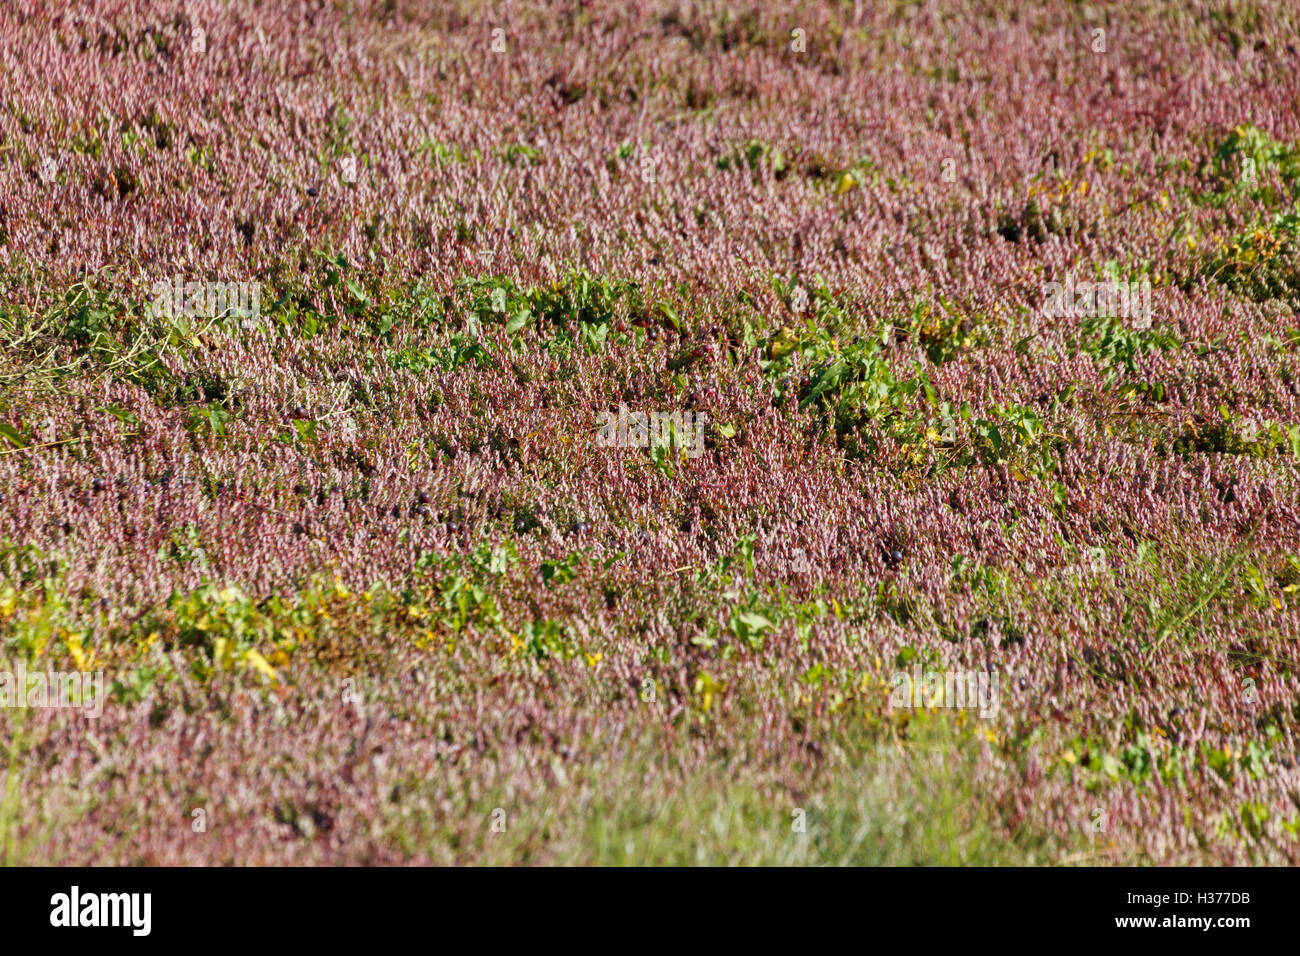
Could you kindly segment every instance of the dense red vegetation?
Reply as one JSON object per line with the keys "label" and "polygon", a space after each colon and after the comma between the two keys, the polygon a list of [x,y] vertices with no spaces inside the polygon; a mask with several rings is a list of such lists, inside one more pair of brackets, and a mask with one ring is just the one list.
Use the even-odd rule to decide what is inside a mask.
{"label": "dense red vegetation", "polygon": [[[0,710],[0,735],[16,757],[0,766],[0,854],[24,862],[306,862],[679,859],[680,850],[614,850],[661,828],[688,842],[706,822],[668,807],[745,806],[744,820],[700,839],[703,860],[891,861],[886,845],[926,861],[1298,862],[1296,637],[1300,635],[1298,236],[1300,232],[1300,11],[1279,3],[1064,5],[1012,14],[998,4],[448,3],[8,3],[0,12],[0,661],[105,669],[114,695],[94,722],[60,710]],[[598,444],[597,414],[630,409],[700,412],[708,425],[699,457]],[[891,675],[910,668],[996,674],[998,713],[889,708]],[[1045,283],[1104,276],[1152,283],[1150,329],[1105,316],[1044,316]],[[257,322],[157,315],[152,290],[172,281],[260,284]],[[959,833],[991,833],[991,843],[934,837],[948,822],[912,812],[909,796],[951,789]],[[844,796],[877,763],[889,780],[867,808]],[[809,841],[787,848],[793,807],[808,810]]]}

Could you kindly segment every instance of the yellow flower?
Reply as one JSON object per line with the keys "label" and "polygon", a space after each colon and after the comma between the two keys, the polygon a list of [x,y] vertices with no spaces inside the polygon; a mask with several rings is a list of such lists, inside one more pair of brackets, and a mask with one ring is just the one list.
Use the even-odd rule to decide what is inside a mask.
{"label": "yellow flower", "polygon": [[725,687],[706,672],[701,671],[695,682],[694,690],[699,700],[701,712],[708,713],[710,709],[716,694],[720,694]]}
{"label": "yellow flower", "polygon": [[78,634],[68,634],[65,638],[65,643],[79,671],[89,670],[91,661],[93,657],[93,651],[88,655],[84,650],[82,636]]}
{"label": "yellow flower", "polygon": [[586,654],[586,658],[589,666],[594,667],[603,659],[603,653],[597,653],[595,654]]}
{"label": "yellow flower", "polygon": [[253,649],[249,649],[244,656],[246,661],[261,673],[266,676],[273,682],[276,680],[276,672],[261,654]]}
{"label": "yellow flower", "polygon": [[150,632],[146,637],[141,640],[137,641],[137,649],[138,653],[142,653],[157,642],[159,638],[159,634],[156,630]]}

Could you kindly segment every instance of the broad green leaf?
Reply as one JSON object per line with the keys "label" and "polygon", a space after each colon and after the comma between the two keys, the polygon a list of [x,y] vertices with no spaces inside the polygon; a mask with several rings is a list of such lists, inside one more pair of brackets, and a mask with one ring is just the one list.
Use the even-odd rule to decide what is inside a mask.
{"label": "broad green leaf", "polygon": [[512,335],[518,332],[528,325],[533,317],[530,308],[524,307],[519,310],[507,323],[505,328],[508,335]]}
{"label": "broad green leaf", "polygon": [[814,402],[825,393],[837,387],[846,378],[850,371],[850,367],[845,362],[839,361],[821,370],[811,385],[809,393],[800,403],[801,409]]}
{"label": "broad green leaf", "polygon": [[6,423],[0,422],[0,435],[2,435],[14,446],[20,448],[26,447],[27,443],[16,429]]}
{"label": "broad green leaf", "polygon": [[747,612],[739,612],[736,616],[738,621],[755,633],[772,628],[776,625],[771,621],[761,614],[745,611]]}

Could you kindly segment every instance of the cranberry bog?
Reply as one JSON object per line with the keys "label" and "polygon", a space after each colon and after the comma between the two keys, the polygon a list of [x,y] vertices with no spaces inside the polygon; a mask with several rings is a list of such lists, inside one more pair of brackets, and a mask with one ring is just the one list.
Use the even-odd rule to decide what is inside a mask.
{"label": "cranberry bog", "polygon": [[1239,864],[1300,862],[1297,638],[1300,634],[1300,328],[1300,8],[1292,2],[1053,4],[1017,13],[998,3],[473,2],[5,2],[0,11],[0,859],[7,863],[290,864],[449,863]]}

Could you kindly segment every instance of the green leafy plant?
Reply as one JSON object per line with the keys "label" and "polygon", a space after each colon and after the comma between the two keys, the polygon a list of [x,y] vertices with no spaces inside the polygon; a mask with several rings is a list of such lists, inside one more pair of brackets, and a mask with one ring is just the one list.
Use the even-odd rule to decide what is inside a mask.
{"label": "green leafy plant", "polygon": [[1226,242],[1218,253],[1207,258],[1204,265],[1205,274],[1232,290],[1257,301],[1277,299],[1287,302],[1300,301],[1300,268],[1297,264],[1297,256],[1300,252],[1300,206],[1274,215],[1270,220],[1240,233]]}

